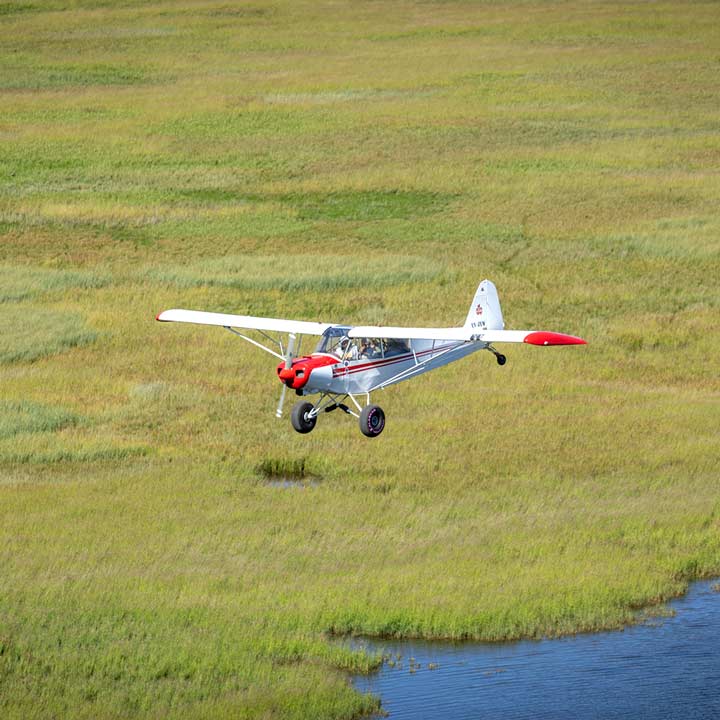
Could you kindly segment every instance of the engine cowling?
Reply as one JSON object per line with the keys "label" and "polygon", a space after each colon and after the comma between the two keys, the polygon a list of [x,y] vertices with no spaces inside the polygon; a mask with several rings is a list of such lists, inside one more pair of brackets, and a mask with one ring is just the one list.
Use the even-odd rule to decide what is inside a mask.
{"label": "engine cowling", "polygon": [[330,356],[324,355],[318,355],[316,356],[306,356],[294,359],[290,368],[286,368],[284,362],[277,365],[277,374],[281,382],[291,389],[299,390],[307,384],[313,369],[336,364],[339,360]]}

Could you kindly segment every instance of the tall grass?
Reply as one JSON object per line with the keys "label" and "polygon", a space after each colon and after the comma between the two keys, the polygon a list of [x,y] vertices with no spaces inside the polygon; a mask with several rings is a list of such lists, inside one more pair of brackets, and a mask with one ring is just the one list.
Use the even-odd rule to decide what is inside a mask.
{"label": "tall grass", "polygon": [[[217,2],[51,2],[0,6],[0,85],[3,89],[0,177],[0,713],[4,717],[215,717],[350,718],[378,709],[378,700],[354,693],[345,673],[369,671],[380,659],[349,649],[336,636],[363,634],[500,640],[617,628],[684,589],[692,579],[720,572],[720,450],[718,176],[716,4],[458,3],[278,3],[238,6]],[[587,337],[586,348],[509,347],[504,368],[486,352],[372,397],[388,414],[383,436],[368,442],[347,415],[324,415],[311,435],[301,436],[273,417],[280,390],[270,359],[218,329],[154,323],[158,310],[175,307],[343,322],[444,326],[459,324],[482,277],[496,281],[508,327],[559,330]],[[263,480],[280,477],[311,478],[298,489]]]}
{"label": "tall grass", "polygon": [[0,303],[24,300],[45,293],[72,288],[85,289],[94,289],[107,285],[110,281],[109,276],[91,272],[81,272],[22,266],[6,266],[0,266],[0,277],[3,281],[0,285]]}
{"label": "tall grass", "polygon": [[94,342],[99,334],[87,328],[81,317],[74,313],[36,308],[15,304],[3,308],[0,318],[0,363],[14,363],[31,361]]}
{"label": "tall grass", "polygon": [[25,400],[20,402],[0,401],[0,439],[12,437],[18,434],[44,432],[52,432],[78,423],[81,419],[75,414],[59,408],[51,407]]}
{"label": "tall grass", "polygon": [[372,258],[361,258],[354,256],[297,253],[283,256],[263,255],[227,256],[176,267],[150,270],[146,275],[150,280],[185,288],[209,286],[255,291],[270,290],[289,292],[304,290],[315,292],[329,292],[350,288],[364,288],[373,289],[434,280],[443,274],[443,266],[429,259],[414,256],[388,255]]}

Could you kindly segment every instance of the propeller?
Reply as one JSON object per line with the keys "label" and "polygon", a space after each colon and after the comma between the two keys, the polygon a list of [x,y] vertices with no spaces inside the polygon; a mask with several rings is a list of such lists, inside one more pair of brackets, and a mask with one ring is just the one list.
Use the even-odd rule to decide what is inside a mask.
{"label": "propeller", "polygon": [[[292,367],[293,355],[296,337],[294,333],[290,333],[288,340],[287,350],[285,358],[285,369],[289,371]],[[287,389],[287,385],[283,383],[280,400],[276,412],[276,417],[281,419],[283,412],[283,408]]]}

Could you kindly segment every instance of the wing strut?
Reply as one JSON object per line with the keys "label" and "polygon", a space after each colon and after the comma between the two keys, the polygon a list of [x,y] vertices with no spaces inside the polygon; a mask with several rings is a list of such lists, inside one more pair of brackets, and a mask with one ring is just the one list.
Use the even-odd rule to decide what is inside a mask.
{"label": "wing strut", "polygon": [[367,392],[369,393],[403,380],[407,379],[417,373],[422,372],[427,364],[460,348],[468,343],[462,342],[446,349],[442,350],[419,362],[415,359],[416,364],[411,367],[404,370],[376,385],[370,388]]}
{"label": "wing strut", "polygon": [[[233,328],[225,325],[225,329],[247,341],[253,345],[267,352],[272,355],[281,360],[285,360],[285,356],[279,353],[272,350],[261,343],[250,338],[242,334]],[[278,341],[277,342],[282,350],[282,344]]]}

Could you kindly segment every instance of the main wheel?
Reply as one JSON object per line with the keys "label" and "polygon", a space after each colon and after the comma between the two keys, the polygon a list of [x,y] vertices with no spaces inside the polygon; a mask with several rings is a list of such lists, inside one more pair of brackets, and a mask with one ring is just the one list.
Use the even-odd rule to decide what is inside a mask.
{"label": "main wheel", "polygon": [[361,412],[359,420],[360,429],[363,434],[368,437],[376,437],[383,431],[385,424],[385,414],[381,407],[374,405],[367,405]]}
{"label": "main wheel", "polygon": [[497,353],[496,358],[498,365],[502,366],[502,365],[506,364],[507,360],[506,356]]}
{"label": "main wheel", "polygon": [[317,416],[308,417],[308,413],[313,409],[312,403],[305,401],[298,401],[293,407],[291,414],[291,422],[293,427],[297,432],[305,434],[313,430],[317,421]]}

